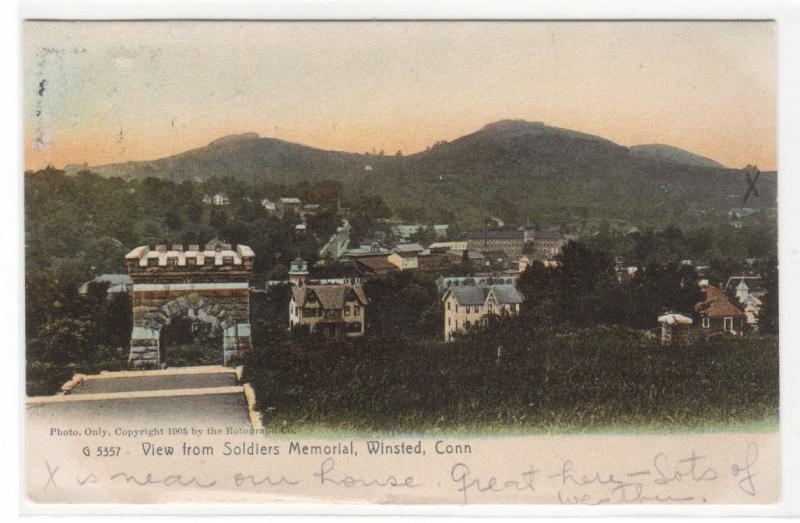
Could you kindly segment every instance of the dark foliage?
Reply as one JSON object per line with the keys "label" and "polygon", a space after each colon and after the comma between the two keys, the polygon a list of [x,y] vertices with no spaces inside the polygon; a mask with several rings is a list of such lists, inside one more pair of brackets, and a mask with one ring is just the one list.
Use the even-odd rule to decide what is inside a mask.
{"label": "dark foliage", "polygon": [[415,432],[463,428],[467,430],[490,426],[516,429],[581,431],[623,425],[650,425],[663,429],[703,428],[709,424],[747,422],[777,415],[778,393],[778,351],[776,339],[719,337],[686,347],[665,347],[634,332],[616,328],[590,328],[568,333],[540,331],[525,339],[506,339],[499,346],[496,339],[475,338],[448,343],[422,342],[410,343],[395,339],[340,341],[309,340],[278,344],[255,352],[246,364],[246,379],[253,382],[267,426],[325,426],[363,432]]}

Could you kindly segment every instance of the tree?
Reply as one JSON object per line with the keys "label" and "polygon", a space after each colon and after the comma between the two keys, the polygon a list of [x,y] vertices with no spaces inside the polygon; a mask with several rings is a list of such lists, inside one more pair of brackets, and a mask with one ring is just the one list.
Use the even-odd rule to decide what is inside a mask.
{"label": "tree", "polygon": [[778,290],[779,278],[778,262],[777,257],[771,257],[765,265],[763,272],[763,280],[766,291],[762,301],[762,305],[758,319],[759,331],[765,334],[779,335],[779,294]]}

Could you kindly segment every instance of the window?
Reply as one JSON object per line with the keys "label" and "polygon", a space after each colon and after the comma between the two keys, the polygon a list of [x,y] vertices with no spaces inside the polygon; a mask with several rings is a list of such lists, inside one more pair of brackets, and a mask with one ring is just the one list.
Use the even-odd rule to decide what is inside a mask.
{"label": "window", "polygon": [[702,320],[702,324],[703,328],[709,328],[710,326],[710,320],[708,317],[704,317]]}
{"label": "window", "polygon": [[727,331],[732,332],[733,330],[733,318],[731,317],[725,317],[724,320],[724,330]]}
{"label": "window", "polygon": [[466,309],[466,313],[469,314],[470,314],[471,310],[470,306],[467,306]]}
{"label": "window", "polygon": [[349,305],[345,305],[344,311],[344,315],[346,316],[350,316],[350,307]]}
{"label": "window", "polygon": [[455,306],[455,312],[458,312],[459,308],[457,307],[459,307],[457,303]]}
{"label": "window", "polygon": [[358,305],[354,305],[353,310],[354,317],[355,316],[359,316],[360,314],[360,308]]}
{"label": "window", "polygon": [[449,311],[451,308],[451,304],[448,300],[447,305],[447,310]]}

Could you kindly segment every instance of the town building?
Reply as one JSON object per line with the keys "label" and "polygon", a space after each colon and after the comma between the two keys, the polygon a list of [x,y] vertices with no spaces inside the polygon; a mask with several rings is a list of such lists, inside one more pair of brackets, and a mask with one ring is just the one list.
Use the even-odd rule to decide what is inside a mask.
{"label": "town building", "polygon": [[436,224],[428,226],[421,224],[398,224],[390,226],[390,230],[397,240],[409,242],[413,237],[421,232],[429,232],[438,240],[447,238],[447,235],[449,227],[447,224]]}
{"label": "town building", "polygon": [[202,198],[203,203],[208,205],[221,206],[229,205],[230,201],[229,197],[224,193],[219,192],[213,195],[204,194]]}
{"label": "town building", "polygon": [[88,293],[89,289],[92,284],[108,284],[107,293],[109,295],[122,293],[131,294],[133,287],[133,281],[128,274],[102,274],[89,281],[82,284],[79,288],[79,294],[84,295]]}
{"label": "town building", "polygon": [[419,266],[418,259],[420,254],[424,249],[420,244],[414,243],[410,243],[406,244],[398,244],[392,249],[392,253],[387,256],[387,260],[401,270],[418,270]]}
{"label": "town building", "polygon": [[569,239],[560,229],[554,228],[550,228],[542,230],[537,230],[533,228],[527,228],[523,231],[525,247],[525,252],[531,255],[533,259],[551,260],[560,253],[564,246],[568,243]]}
{"label": "town building", "polygon": [[467,250],[468,246],[468,241],[452,241],[450,242],[435,242],[429,245],[428,248],[431,252],[458,251],[462,251]]}
{"label": "town building", "polygon": [[700,285],[701,290],[704,296],[703,300],[695,305],[695,311],[700,318],[700,328],[706,334],[718,332],[727,332],[736,335],[742,335],[746,316],[744,312],[729,301],[722,289],[709,285],[707,281],[703,280]]}
{"label": "town building", "polygon": [[271,213],[275,213],[277,210],[277,206],[275,202],[273,202],[268,198],[264,198],[260,201],[262,206],[267,212]]}
{"label": "town building", "polygon": [[298,257],[290,262],[289,281],[292,285],[301,286],[306,283],[309,275],[308,264],[304,259]]}
{"label": "town building", "polygon": [[512,314],[518,314],[524,298],[513,285],[472,285],[468,286],[451,286],[444,293],[442,300],[444,311],[444,341],[451,341],[456,334],[466,332],[470,327],[485,324],[491,315]]}
{"label": "town building", "polygon": [[401,270],[398,266],[388,260],[388,255],[380,255],[378,256],[368,256],[357,258],[355,260],[356,267],[362,275],[373,275],[378,276],[385,275],[390,273],[397,272]]}
{"label": "town building", "polygon": [[363,336],[365,331],[365,318],[368,301],[361,284],[334,284],[326,285],[306,284],[292,285],[292,294],[289,305],[289,329],[306,328],[312,333],[320,334],[326,337],[354,337]]}
{"label": "town building", "polygon": [[287,212],[293,212],[300,215],[302,207],[302,203],[300,199],[295,197],[281,197],[278,201],[276,205],[278,213],[281,217],[285,216]]}
{"label": "town building", "polygon": [[465,276],[441,276],[436,281],[439,292],[442,294],[452,287],[475,286],[511,285],[516,287],[518,275],[494,274],[483,274],[485,275]]}
{"label": "town building", "polygon": [[512,229],[504,229],[500,230],[492,230],[472,231],[467,234],[467,249],[470,251],[502,251],[506,253],[510,259],[517,260],[522,256],[525,243],[523,231]]}

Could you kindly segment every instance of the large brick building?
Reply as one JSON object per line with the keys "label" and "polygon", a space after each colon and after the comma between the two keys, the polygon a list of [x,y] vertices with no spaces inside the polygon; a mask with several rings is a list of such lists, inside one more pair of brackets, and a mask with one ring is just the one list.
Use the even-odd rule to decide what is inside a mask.
{"label": "large brick building", "polygon": [[223,333],[222,353],[224,364],[231,363],[251,349],[249,310],[249,281],[252,274],[255,255],[247,245],[234,246],[219,242],[203,245],[173,245],[139,246],[126,255],[126,265],[132,281],[133,319],[129,364],[135,368],[158,368],[166,366],[168,359],[168,349],[161,341],[162,328],[176,319],[183,317],[208,323]]}
{"label": "large brick building", "polygon": [[503,251],[512,260],[517,260],[522,256],[524,244],[524,232],[521,230],[507,229],[505,230],[494,230],[472,231],[467,234],[467,249],[470,251]]}

